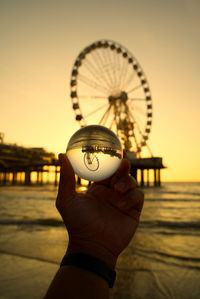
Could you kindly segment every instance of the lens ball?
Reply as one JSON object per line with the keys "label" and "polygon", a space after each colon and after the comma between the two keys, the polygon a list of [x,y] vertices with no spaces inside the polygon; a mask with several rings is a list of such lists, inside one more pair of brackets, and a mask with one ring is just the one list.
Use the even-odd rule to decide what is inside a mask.
{"label": "lens ball", "polygon": [[87,180],[92,181],[98,181],[103,180],[109,177],[114,174],[119,167],[121,160],[123,156],[123,152],[121,144],[118,138],[112,131],[107,128],[103,126],[97,125],[92,125],[81,128],[77,131],[73,135],[70,139],[68,144],[66,153],[69,160],[73,168],[75,173],[80,177]]}

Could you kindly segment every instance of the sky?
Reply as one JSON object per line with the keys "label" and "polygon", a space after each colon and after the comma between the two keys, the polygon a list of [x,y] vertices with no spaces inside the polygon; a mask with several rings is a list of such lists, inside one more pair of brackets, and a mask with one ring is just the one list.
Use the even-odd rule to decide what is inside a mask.
{"label": "sky", "polygon": [[163,163],[168,167],[162,171],[162,181],[200,181],[200,140],[199,136],[200,122],[199,118],[200,114],[200,61],[199,57],[200,49],[200,0],[141,0],[137,1],[131,0],[79,0],[75,1],[59,0],[0,0],[0,34],[1,38],[0,55],[0,131],[6,135],[3,141],[29,147],[42,147],[57,154],[65,151],[70,137],[79,128],[79,124],[75,120],[70,97],[70,80],[72,67],[77,56],[85,47],[98,40],[105,39],[110,39],[120,43],[130,51],[138,60],[147,76],[152,94],[153,104],[153,124],[148,144],[154,156],[163,157]]}

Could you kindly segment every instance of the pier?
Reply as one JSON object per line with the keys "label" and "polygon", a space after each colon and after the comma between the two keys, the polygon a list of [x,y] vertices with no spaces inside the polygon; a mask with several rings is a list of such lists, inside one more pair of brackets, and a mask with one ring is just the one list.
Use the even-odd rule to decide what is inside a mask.
{"label": "pier", "polygon": [[136,180],[138,184],[138,186],[143,187],[149,187],[150,185],[150,171],[154,172],[153,173],[153,186],[158,187],[161,185],[161,169],[166,168],[163,164],[162,159],[161,157],[153,157],[149,158],[141,158],[129,159],[131,165],[131,169],[130,170],[131,174]]}
{"label": "pier", "polygon": [[[0,185],[14,185],[19,184],[28,185],[35,184],[40,185],[50,183],[49,176],[53,174],[53,181],[50,182],[57,186],[59,178],[60,169],[59,162],[54,153],[49,152],[42,148],[28,148],[10,144],[0,143]],[[166,168],[163,166],[162,157],[140,158],[135,158],[132,154],[127,157],[129,159],[131,166],[130,171],[132,176],[136,179],[138,186],[143,187],[152,185],[158,187],[161,185],[161,169]],[[76,177],[76,181],[78,185],[82,184],[82,179]],[[150,174],[153,170],[153,182],[150,182]],[[44,175],[46,172],[46,180],[44,180]],[[35,179],[33,181],[33,174],[35,175]]]}
{"label": "pier", "polygon": [[45,183],[49,183],[49,176],[50,172],[54,174],[54,184],[57,185],[58,183],[59,163],[54,153],[48,152],[42,148],[28,148],[10,144],[0,143],[0,185],[13,185],[20,184],[29,185],[33,184],[32,176],[33,172],[35,175],[34,183],[42,185],[44,182],[44,173],[47,173],[47,178]]}

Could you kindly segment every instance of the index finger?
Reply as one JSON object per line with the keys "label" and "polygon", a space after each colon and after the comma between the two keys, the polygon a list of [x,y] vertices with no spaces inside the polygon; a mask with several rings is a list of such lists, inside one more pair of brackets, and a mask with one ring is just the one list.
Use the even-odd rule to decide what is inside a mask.
{"label": "index finger", "polygon": [[57,204],[62,202],[65,201],[70,200],[71,196],[75,194],[75,178],[74,171],[69,160],[68,159],[65,154],[59,154],[59,160],[61,168],[60,171],[60,178],[58,192],[57,200]]}
{"label": "index finger", "polygon": [[104,185],[109,187],[113,187],[116,182],[123,176],[128,174],[130,170],[130,164],[128,160],[126,159],[122,159],[121,163],[118,169],[111,177],[101,181],[96,182],[93,184],[99,184]]}
{"label": "index finger", "polygon": [[123,177],[129,174],[130,170],[130,163],[127,159],[123,159],[118,170],[116,172],[112,177],[111,179],[110,186],[113,187],[117,181],[118,181]]}

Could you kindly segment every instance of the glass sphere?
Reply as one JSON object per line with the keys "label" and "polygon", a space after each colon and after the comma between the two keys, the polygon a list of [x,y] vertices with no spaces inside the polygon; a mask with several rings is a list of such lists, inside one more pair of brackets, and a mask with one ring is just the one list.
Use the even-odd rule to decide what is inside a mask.
{"label": "glass sphere", "polygon": [[103,126],[97,125],[91,125],[82,128],[73,134],[69,141],[66,154],[73,168],[75,173],[80,177],[87,180],[92,181],[98,181],[103,180],[109,177],[114,174],[119,167],[123,154],[122,146],[118,138],[112,131],[107,128]]}

